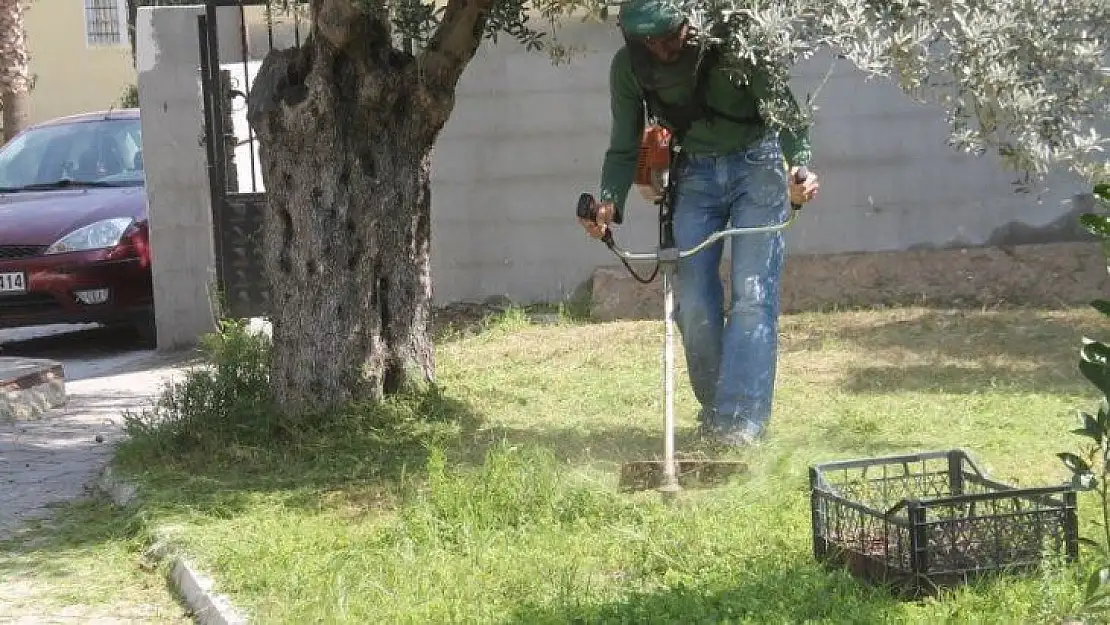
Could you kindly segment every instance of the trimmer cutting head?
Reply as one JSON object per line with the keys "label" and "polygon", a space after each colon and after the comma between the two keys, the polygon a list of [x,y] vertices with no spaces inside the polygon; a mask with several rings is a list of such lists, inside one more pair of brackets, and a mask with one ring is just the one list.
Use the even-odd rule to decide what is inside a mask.
{"label": "trimmer cutting head", "polygon": [[[675,459],[678,486],[685,489],[711,488],[725,484],[730,478],[748,472],[748,467],[744,462],[735,460]],[[664,460],[628,461],[622,465],[619,483],[621,490],[630,492],[662,489],[666,483]]]}

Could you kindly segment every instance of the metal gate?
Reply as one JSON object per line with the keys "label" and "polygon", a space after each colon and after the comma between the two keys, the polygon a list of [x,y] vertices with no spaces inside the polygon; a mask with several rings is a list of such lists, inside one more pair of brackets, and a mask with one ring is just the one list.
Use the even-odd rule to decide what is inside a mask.
{"label": "metal gate", "polygon": [[266,192],[258,157],[258,142],[245,117],[253,78],[267,53],[277,47],[299,46],[306,28],[304,4],[279,0],[206,0],[204,13],[198,16],[198,26],[203,109],[205,125],[203,142],[206,150],[208,178],[210,186],[220,315],[224,317],[241,318],[267,315],[271,310],[270,295],[263,268],[262,228],[266,207]]}

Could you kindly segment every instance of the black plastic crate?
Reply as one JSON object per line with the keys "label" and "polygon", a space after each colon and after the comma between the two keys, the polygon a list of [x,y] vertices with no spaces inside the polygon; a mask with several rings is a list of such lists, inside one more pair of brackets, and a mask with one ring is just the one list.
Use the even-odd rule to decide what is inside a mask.
{"label": "black plastic crate", "polygon": [[890,586],[898,595],[911,596],[929,595],[938,588],[953,586],[983,574],[1036,569],[1047,557],[1061,557],[1072,563],[1078,558],[1077,496],[1073,487],[1065,485],[1021,489],[988,479],[963,449],[822,463],[810,468],[813,543],[814,557],[830,566],[845,568],[862,580]]}

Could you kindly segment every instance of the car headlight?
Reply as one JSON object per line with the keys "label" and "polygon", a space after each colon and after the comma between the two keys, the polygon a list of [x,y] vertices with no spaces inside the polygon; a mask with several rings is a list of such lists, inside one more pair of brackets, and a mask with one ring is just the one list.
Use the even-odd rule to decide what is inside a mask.
{"label": "car headlight", "polygon": [[109,248],[118,244],[122,236],[133,223],[133,218],[114,218],[96,222],[78,229],[68,234],[48,247],[45,254],[53,254]]}

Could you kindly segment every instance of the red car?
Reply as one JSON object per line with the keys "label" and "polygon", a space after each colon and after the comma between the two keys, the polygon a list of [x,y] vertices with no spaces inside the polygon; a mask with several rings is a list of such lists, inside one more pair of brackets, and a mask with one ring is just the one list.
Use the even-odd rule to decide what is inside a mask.
{"label": "red car", "polygon": [[140,120],[137,108],[64,117],[28,127],[0,149],[0,328],[65,323],[127,324],[135,328],[144,342],[154,342],[153,294]]}

